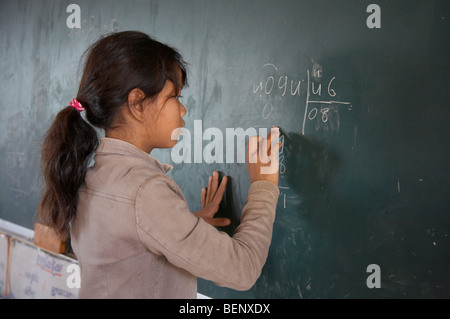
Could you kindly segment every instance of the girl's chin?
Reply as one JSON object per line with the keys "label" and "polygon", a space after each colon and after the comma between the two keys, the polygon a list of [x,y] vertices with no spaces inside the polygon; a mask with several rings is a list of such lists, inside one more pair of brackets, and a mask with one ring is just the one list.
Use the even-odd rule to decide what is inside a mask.
{"label": "girl's chin", "polygon": [[182,128],[180,127],[178,128],[176,128],[172,131],[171,138],[174,142],[175,140],[175,142],[174,146],[175,145],[177,140],[178,140],[179,136],[183,135],[182,134]]}

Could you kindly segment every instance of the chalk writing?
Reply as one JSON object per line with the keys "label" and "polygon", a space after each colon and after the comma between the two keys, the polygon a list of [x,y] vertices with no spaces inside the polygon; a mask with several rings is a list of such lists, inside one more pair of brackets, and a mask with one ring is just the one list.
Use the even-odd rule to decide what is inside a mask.
{"label": "chalk writing", "polygon": [[[279,152],[279,174],[280,176],[285,174],[286,170],[286,167],[284,161],[284,151],[285,139],[284,135],[280,134],[279,141],[280,139],[281,145]],[[281,186],[279,186],[280,190],[280,194],[283,200],[283,208],[286,208],[286,193],[281,190],[288,189],[289,189],[289,187]]]}
{"label": "chalk writing", "polygon": [[[264,81],[260,81],[253,84],[253,88],[252,90],[254,94],[259,94],[259,97],[272,94],[273,92],[278,93],[283,98],[287,93],[293,96],[301,96],[301,88],[302,80],[293,79],[289,79],[287,75],[282,75],[275,77],[271,75]],[[277,71],[279,70],[272,64],[267,64],[263,67],[272,67]],[[275,82],[277,84],[275,87]],[[287,90],[289,86],[289,91]]]}
{"label": "chalk writing", "polygon": [[[299,129],[304,136],[307,126],[315,132],[338,132],[340,128],[340,111],[345,110],[352,111],[352,103],[345,101],[340,101],[336,90],[337,76],[332,76],[324,77],[324,71],[322,66],[314,61],[311,70],[306,70],[306,79],[300,79],[283,74],[275,64],[268,63],[263,66],[263,70],[266,75],[263,79],[259,79],[254,82],[252,86],[252,93],[265,101],[261,109],[261,117],[265,120],[270,120],[276,110],[277,106],[275,103],[280,101],[289,97],[295,99],[302,97],[299,102],[304,102],[303,112],[300,117]],[[286,167],[284,150],[285,146],[285,138],[284,133],[280,135],[281,146],[279,153],[279,171],[280,177],[287,173]],[[290,188],[287,186],[280,185],[280,199],[284,209],[287,205],[287,199],[292,198],[296,198],[296,196],[289,196]]]}
{"label": "chalk writing", "polygon": [[337,93],[334,86],[336,80],[335,76],[331,77],[328,81],[324,81],[323,73],[324,75],[323,67],[315,62],[312,68],[312,77],[307,69],[307,80],[291,78],[287,75],[279,73],[278,67],[271,63],[264,64],[264,69],[272,73],[263,80],[259,80],[253,83],[252,89],[252,93],[261,97],[270,97],[270,102],[264,104],[261,113],[262,118],[266,120],[270,118],[275,108],[274,102],[288,95],[298,97],[305,96],[305,105],[300,128],[303,135],[305,134],[305,128],[308,122],[312,122],[315,131],[331,131],[338,132],[340,127],[340,121],[339,110],[343,107],[347,110],[352,110],[352,104],[349,102],[337,100]]}
{"label": "chalk writing", "polygon": [[280,190],[280,198],[282,198],[283,204],[283,208],[286,208],[286,201],[287,195],[285,190],[289,190],[290,188],[286,186],[278,186],[278,187]]}
{"label": "chalk writing", "polygon": [[[313,120],[317,118],[317,120],[314,127],[316,132],[322,129],[325,131],[339,131],[340,123],[339,110],[338,106],[342,105],[347,107],[347,110],[351,110],[352,106],[350,102],[346,102],[334,100],[327,100],[321,99],[322,93],[321,83],[318,84],[313,82],[310,78],[310,73],[307,69],[307,81],[308,85],[305,109],[303,118],[302,129],[302,134],[305,134],[306,119]],[[334,98],[338,94],[331,86],[336,77],[332,77],[327,86],[327,94],[329,98]],[[313,107],[309,111],[310,104],[317,104],[320,106]],[[314,98],[318,98],[321,100],[311,100],[311,92]],[[317,85],[316,89],[313,88]]]}

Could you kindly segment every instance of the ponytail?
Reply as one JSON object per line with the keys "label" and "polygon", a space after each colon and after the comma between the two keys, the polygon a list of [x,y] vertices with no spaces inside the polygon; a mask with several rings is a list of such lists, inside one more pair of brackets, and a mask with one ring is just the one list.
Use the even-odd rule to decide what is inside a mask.
{"label": "ponytail", "polygon": [[66,239],[69,233],[69,223],[75,215],[78,201],[78,191],[84,180],[91,155],[97,147],[99,142],[96,132],[93,127],[86,122],[81,116],[79,111],[69,105],[58,113],[51,127],[47,132],[42,148],[41,158],[43,174],[45,183],[43,196],[39,208],[39,214],[41,222],[53,228],[61,238]]}

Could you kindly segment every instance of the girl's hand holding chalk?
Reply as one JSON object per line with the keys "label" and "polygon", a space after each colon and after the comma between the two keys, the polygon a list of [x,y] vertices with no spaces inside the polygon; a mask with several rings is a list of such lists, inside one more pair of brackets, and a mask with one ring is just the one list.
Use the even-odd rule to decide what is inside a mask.
{"label": "girl's hand holding chalk", "polygon": [[254,136],[250,137],[249,142],[247,156],[247,166],[251,183],[260,180],[266,180],[278,185],[278,179],[279,175],[278,171],[279,161],[279,151],[281,144],[280,142],[276,142],[279,137],[280,132],[278,127],[273,127],[266,138],[261,137],[263,136]]}

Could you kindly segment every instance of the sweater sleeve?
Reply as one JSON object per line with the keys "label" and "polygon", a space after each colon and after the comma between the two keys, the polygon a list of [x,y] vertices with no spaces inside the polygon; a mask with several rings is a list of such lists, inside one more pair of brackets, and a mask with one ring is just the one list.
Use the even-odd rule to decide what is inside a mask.
{"label": "sweater sleeve", "polygon": [[151,251],[156,254],[165,256],[170,263],[189,272],[195,276],[214,282],[218,285],[238,290],[247,290],[251,288],[258,278],[266,260],[271,240],[276,207],[279,194],[278,186],[268,181],[256,181],[250,185],[246,204],[243,209],[241,222],[232,238],[219,230],[192,214],[184,197],[176,184],[168,176],[158,176],[146,180],[141,186],[137,194],[135,207],[137,230],[138,235],[142,243]]}

